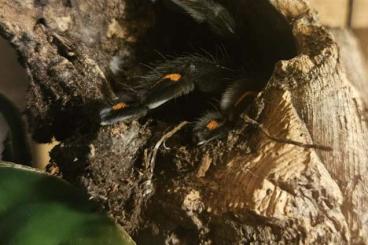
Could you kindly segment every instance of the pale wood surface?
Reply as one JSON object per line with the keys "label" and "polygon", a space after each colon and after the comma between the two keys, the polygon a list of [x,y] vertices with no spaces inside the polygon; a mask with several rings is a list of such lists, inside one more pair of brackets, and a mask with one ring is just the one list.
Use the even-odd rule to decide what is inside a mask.
{"label": "pale wood surface", "polygon": [[341,27],[346,26],[346,25],[348,21],[348,1],[350,0],[310,0],[310,3],[312,7],[313,8],[317,11],[321,22],[325,25],[332,27]]}
{"label": "pale wood surface", "polygon": [[[349,79],[354,85],[357,89],[365,103],[368,105],[368,74],[367,63],[367,56],[365,57],[362,47],[367,46],[368,40],[364,38],[364,35],[361,36],[361,39],[359,39],[355,36],[353,31],[345,29],[336,29],[330,29],[334,35],[335,39],[338,43],[340,48],[340,53],[345,71]],[[361,69],[357,69],[358,66]]]}
{"label": "pale wood surface", "polygon": [[[351,6],[350,3],[351,0],[310,0],[311,6],[317,11],[322,24],[332,27],[344,27],[348,25],[350,21],[351,21],[351,28],[368,28],[368,0],[353,0]],[[349,18],[349,13],[351,10],[351,20]]]}
{"label": "pale wood surface", "polygon": [[352,18],[352,27],[355,28],[368,28],[368,0],[354,0],[354,2],[352,12],[353,13]]}

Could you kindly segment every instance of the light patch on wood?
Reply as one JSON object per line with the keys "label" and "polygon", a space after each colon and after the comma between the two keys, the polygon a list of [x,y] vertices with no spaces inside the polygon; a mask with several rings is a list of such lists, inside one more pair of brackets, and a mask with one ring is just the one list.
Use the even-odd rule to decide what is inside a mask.
{"label": "light patch on wood", "polygon": [[19,4],[23,7],[32,8],[34,7],[34,0],[15,0],[15,2]]}
{"label": "light patch on wood", "polygon": [[273,4],[277,10],[278,9],[285,17],[292,18],[300,16],[304,14],[311,9],[309,9],[310,6],[305,1],[285,0],[270,0],[271,4]]}
{"label": "light patch on wood", "polygon": [[127,33],[126,32],[119,23],[116,19],[112,19],[112,20],[107,29],[106,37],[107,36],[109,38],[118,37],[116,38],[121,38],[123,39],[127,37]]}
{"label": "light patch on wood", "polygon": [[208,228],[204,225],[202,221],[198,216],[198,214],[202,213],[205,209],[205,207],[202,201],[200,193],[196,190],[191,190],[185,197],[182,206],[183,211],[184,209],[188,216],[192,221],[194,225],[195,224],[200,231],[201,229],[204,233],[208,232]]}
{"label": "light patch on wood", "polygon": [[211,166],[212,160],[209,155],[208,152],[202,159],[199,169],[198,168],[197,175],[195,175],[199,178],[205,177],[206,174],[210,166]]}
{"label": "light patch on wood", "polygon": [[89,147],[90,151],[88,155],[89,155],[89,158],[91,158],[95,157],[96,153],[96,149],[94,145],[95,144],[90,144]]}
{"label": "light patch on wood", "polygon": [[71,16],[62,16],[64,17],[59,17],[55,19],[55,23],[56,23],[58,29],[62,32],[64,32],[68,30],[72,23],[72,19]]}
{"label": "light patch on wood", "polygon": [[191,190],[185,197],[182,204],[182,208],[188,212],[192,213],[193,211],[197,211],[201,212],[204,208],[204,205],[201,198],[200,193],[198,190]]}

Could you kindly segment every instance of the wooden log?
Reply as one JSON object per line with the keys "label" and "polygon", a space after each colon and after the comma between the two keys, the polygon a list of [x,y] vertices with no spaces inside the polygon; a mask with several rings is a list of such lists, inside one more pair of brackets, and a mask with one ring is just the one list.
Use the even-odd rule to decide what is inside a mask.
{"label": "wooden log", "polygon": [[[126,61],[124,75],[127,80],[137,72],[140,55],[136,48],[144,49],[144,33],[160,18],[147,2],[138,5],[133,1],[71,1],[22,1],[0,0],[0,32],[13,43],[28,71],[31,83],[28,99],[28,118],[35,138],[46,141],[55,136],[63,142],[52,154],[53,163],[60,167],[65,178],[82,187],[96,200],[142,244],[173,242],[193,244],[288,243],[310,244],[314,243],[359,244],[368,241],[367,202],[367,127],[364,100],[365,92],[357,86],[360,82],[345,72],[337,43],[328,30],[321,26],[305,0],[234,1],[246,21],[249,40],[243,45],[250,45],[251,54],[265,73],[272,71],[264,89],[254,102],[252,115],[261,125],[249,127],[250,120],[245,114],[238,120],[241,126],[231,132],[227,138],[201,147],[194,147],[188,142],[189,125],[162,121],[156,118],[143,123],[119,124],[103,128],[99,127],[96,118],[99,106],[105,100],[114,96],[108,84],[118,87],[109,71],[109,63],[116,54],[125,54]],[[359,63],[350,62],[351,67],[359,71],[363,69]],[[331,147],[332,151],[321,150],[312,143]],[[302,142],[304,146],[285,141],[285,139]],[[164,140],[169,148],[161,147]]]}

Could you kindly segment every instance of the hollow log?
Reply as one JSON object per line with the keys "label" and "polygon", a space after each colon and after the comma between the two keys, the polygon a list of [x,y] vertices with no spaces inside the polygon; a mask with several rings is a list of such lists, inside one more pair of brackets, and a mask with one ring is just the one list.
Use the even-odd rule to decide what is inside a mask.
{"label": "hollow log", "polygon": [[[165,40],[161,31],[172,41],[182,39],[175,29],[162,25],[169,18],[177,18],[162,12],[160,3],[130,0],[95,1],[0,0],[0,33],[12,43],[29,75],[30,86],[27,98],[27,116],[30,129],[35,140],[45,142],[54,137],[62,142],[52,151],[52,163],[60,168],[63,177],[84,189],[94,199],[141,244],[260,244],[287,243],[312,244],[364,244],[368,239],[367,191],[368,139],[366,116],[367,77],[356,47],[349,32],[336,30],[332,32],[321,26],[306,0],[292,0],[233,1],[240,14],[249,53],[266,79],[265,87],[253,102],[251,114],[243,114],[239,119],[239,125],[225,138],[200,147],[194,145],[191,139],[190,124],[179,121],[166,121],[156,117],[104,127],[99,126],[97,114],[101,105],[114,98],[117,91],[131,82],[131,78],[143,71],[139,63],[150,59],[153,49],[167,44],[152,45],[153,41],[147,37]],[[122,57],[119,77],[111,71],[117,57]],[[167,109],[165,114],[168,118],[173,111]],[[328,146],[321,149],[318,145]],[[259,123],[250,120],[250,116]]]}

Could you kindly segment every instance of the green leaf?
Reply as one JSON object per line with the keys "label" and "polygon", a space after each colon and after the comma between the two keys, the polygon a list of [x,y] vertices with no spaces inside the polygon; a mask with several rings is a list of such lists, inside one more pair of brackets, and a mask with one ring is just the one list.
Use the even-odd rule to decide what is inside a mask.
{"label": "green leaf", "polygon": [[50,176],[28,167],[10,163],[0,162],[0,244],[26,245],[65,245],[69,244],[78,245],[92,245],[96,244],[107,245],[113,245],[118,244],[131,245],[136,244],[123,229],[115,224],[110,218],[97,212],[97,206],[93,203],[89,201],[87,196],[66,182],[58,178]]}

